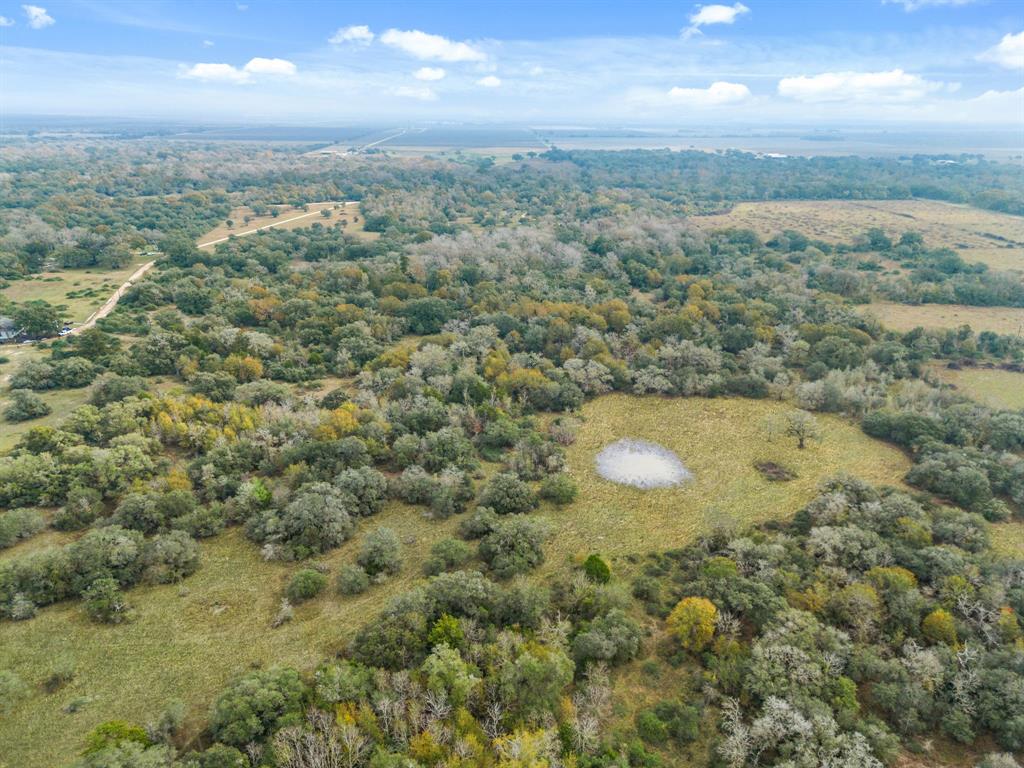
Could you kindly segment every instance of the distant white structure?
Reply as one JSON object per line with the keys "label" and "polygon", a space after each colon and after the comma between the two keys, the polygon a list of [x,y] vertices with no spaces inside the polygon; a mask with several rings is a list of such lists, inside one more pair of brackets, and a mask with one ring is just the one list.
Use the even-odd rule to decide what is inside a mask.
{"label": "distant white structure", "polygon": [[643,489],[663,488],[677,485],[692,479],[693,475],[686,468],[675,453],[657,444],[641,440],[622,439],[605,447],[596,457],[597,472],[604,478],[610,481]]}

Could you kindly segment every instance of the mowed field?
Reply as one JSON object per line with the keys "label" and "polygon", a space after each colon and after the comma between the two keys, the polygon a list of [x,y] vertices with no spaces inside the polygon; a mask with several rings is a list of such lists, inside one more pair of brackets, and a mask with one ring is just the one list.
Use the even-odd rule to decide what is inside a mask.
{"label": "mowed field", "polygon": [[[149,261],[154,257],[140,254],[135,257],[130,264],[122,268],[106,270],[98,268],[57,270],[44,272],[27,279],[11,281],[7,287],[0,290],[0,294],[14,301],[44,300],[61,308],[64,320],[77,324],[84,322],[97,309],[143,264]],[[0,355],[5,354],[6,347],[0,347]]]}
{"label": "mowed field", "polygon": [[[157,717],[170,700],[181,699],[187,704],[189,733],[201,729],[214,696],[231,677],[258,665],[287,664],[307,671],[341,648],[389,598],[417,583],[422,563],[434,541],[455,534],[461,516],[440,522],[424,518],[422,509],[391,502],[378,516],[360,522],[354,539],[319,560],[334,578],[342,564],[353,561],[363,536],[381,525],[393,528],[403,542],[404,571],[358,597],[343,597],[333,589],[296,610],[293,622],[271,629],[287,579],[303,565],[263,561],[258,549],[235,528],[202,543],[203,558],[201,570],[178,585],[134,588],[127,594],[136,611],[134,621],[118,628],[89,623],[78,601],[49,607],[29,622],[0,622],[0,669],[16,669],[30,687],[29,697],[0,721],[0,744],[4,744],[10,768],[50,768],[80,749],[85,734],[98,723],[117,717],[145,723]],[[592,551],[604,553],[624,579],[631,566],[622,556],[684,545],[705,531],[789,517],[813,496],[820,480],[844,470],[877,484],[899,484],[910,463],[900,451],[865,436],[854,424],[835,417],[821,417],[824,439],[801,451],[790,438],[769,439],[763,423],[790,410],[786,404],[738,399],[675,399],[610,395],[586,404],[578,441],[568,449],[568,471],[580,484],[580,499],[563,509],[545,505],[535,513],[551,521],[554,532],[545,549],[548,559],[536,578],[565,569]],[[676,451],[696,476],[688,486],[644,492],[602,480],[594,469],[594,455],[607,444],[624,436],[654,440]],[[770,483],[752,465],[762,459],[784,464],[799,475],[788,483]],[[74,667],[75,679],[56,693],[46,694],[40,685],[59,663]],[[0,555],[0,560],[40,548],[32,539]],[[73,714],[64,711],[71,702],[80,706]]]}
{"label": "mowed field", "polygon": [[[271,228],[288,230],[309,227],[316,223],[326,227],[336,227],[344,224],[347,233],[371,239],[379,238],[379,232],[365,232],[363,228],[364,222],[357,203],[327,202],[309,203],[306,210],[284,206],[278,207],[279,212],[277,217],[266,214],[257,217],[249,207],[244,206],[233,209],[229,217],[233,224],[231,228],[227,227],[226,220],[196,240],[200,247],[209,247],[210,241],[220,241],[224,238],[249,234],[258,230]],[[324,210],[330,210],[331,216],[325,217],[320,213]]]}
{"label": "mowed field", "polygon": [[694,217],[689,221],[703,229],[739,227],[751,228],[764,238],[786,229],[793,229],[829,243],[850,242],[871,227],[880,227],[894,238],[909,230],[920,232],[928,245],[954,248],[965,261],[985,263],[996,269],[1024,270],[1024,218],[975,208],[969,206],[924,200],[891,200],[887,201],[769,201],[737,204],[729,213]]}
{"label": "mowed field", "polygon": [[950,304],[931,304],[909,305],[886,301],[875,301],[861,308],[864,312],[872,314],[887,327],[894,330],[904,332],[920,327],[939,329],[955,329],[967,324],[977,333],[985,330],[1003,334],[1024,335],[1024,308],[1006,307],[986,307]]}
{"label": "mowed field", "polygon": [[1006,409],[1024,409],[1024,373],[999,369],[977,368],[966,368],[955,370],[944,367],[938,367],[933,370],[942,381],[953,386],[960,392],[990,407]]}

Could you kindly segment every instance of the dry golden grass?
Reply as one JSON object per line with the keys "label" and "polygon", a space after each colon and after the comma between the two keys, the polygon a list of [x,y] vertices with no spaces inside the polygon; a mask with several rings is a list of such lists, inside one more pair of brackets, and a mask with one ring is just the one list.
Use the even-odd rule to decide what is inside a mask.
{"label": "dry golden grass", "polygon": [[[363,231],[364,219],[360,213],[358,203],[343,204],[335,202],[308,203],[307,210],[281,206],[277,218],[270,215],[257,216],[246,206],[233,209],[229,217],[233,221],[233,225],[229,230],[225,221],[196,240],[201,245],[224,238],[248,234],[260,229],[269,227],[288,230],[309,227],[316,223],[326,227],[336,227],[345,221],[345,232],[372,240],[378,238],[380,233]],[[331,216],[327,218],[317,214],[324,209],[331,210]],[[251,219],[245,222],[247,216]]]}
{"label": "dry golden grass", "polygon": [[892,201],[770,201],[737,204],[729,213],[691,218],[691,222],[703,229],[737,226],[751,228],[765,238],[787,228],[830,243],[848,242],[871,227],[880,227],[895,238],[907,230],[920,231],[928,245],[954,248],[966,261],[987,263],[992,268],[1024,270],[1024,218],[983,210],[968,206],[923,200],[896,200]]}
{"label": "dry golden grass", "polygon": [[953,304],[934,304],[908,305],[885,301],[875,301],[863,307],[863,311],[874,315],[888,328],[904,332],[919,327],[939,329],[955,329],[968,324],[975,332],[990,331],[1002,334],[1017,335],[1024,334],[1024,308],[1002,307],[983,307]]}
{"label": "dry golden grass", "polygon": [[977,401],[995,408],[1008,409],[1024,409],[1024,373],[1010,371],[999,369],[977,368],[967,368],[955,370],[944,367],[938,367],[933,370],[942,381],[953,386],[959,391]]}
{"label": "dry golden grass", "polygon": [[[813,497],[820,480],[843,471],[875,484],[900,484],[911,463],[901,451],[866,436],[851,423],[836,417],[818,416],[825,438],[800,451],[793,440],[780,437],[770,441],[763,426],[767,419],[785,414],[793,406],[769,401],[737,399],[685,399],[608,395],[589,402],[582,408],[586,422],[576,443],[568,449],[568,470],[581,487],[578,502],[549,516],[558,524],[557,549],[568,555],[580,556],[595,551],[613,555],[659,551],[687,544],[703,532],[722,526],[741,526],[790,516]],[[597,474],[593,458],[605,445],[624,437],[653,441],[675,451],[696,478],[683,486],[645,491],[607,481]],[[770,460],[796,471],[797,478],[788,482],[767,482],[754,467],[755,461]]]}
{"label": "dry golden grass", "polygon": [[[153,257],[139,255],[123,268],[107,270],[97,268],[60,270],[44,272],[27,279],[11,281],[9,286],[0,290],[0,294],[14,301],[43,300],[62,308],[62,319],[75,323],[82,323],[109,298],[111,294],[141,266]],[[0,354],[6,354],[6,347],[0,347]]]}

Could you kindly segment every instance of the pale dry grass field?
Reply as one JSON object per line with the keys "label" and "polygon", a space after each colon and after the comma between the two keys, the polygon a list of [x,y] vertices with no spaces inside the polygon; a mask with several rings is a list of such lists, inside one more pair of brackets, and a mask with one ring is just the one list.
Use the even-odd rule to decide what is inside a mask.
{"label": "pale dry grass field", "polygon": [[810,237],[831,243],[850,242],[871,227],[880,227],[896,240],[906,230],[920,231],[929,246],[954,248],[967,262],[983,262],[996,269],[1024,270],[1024,218],[963,205],[924,200],[890,200],[886,201],[774,201],[739,203],[728,213],[690,218],[693,224],[705,230],[728,227],[751,228],[764,239],[784,229],[794,229]]}
{"label": "pale dry grass field", "polygon": [[[325,227],[338,227],[345,223],[345,232],[372,240],[379,237],[379,233],[363,231],[364,219],[360,212],[358,202],[319,202],[307,204],[306,210],[289,206],[278,206],[279,214],[275,217],[268,214],[256,216],[249,207],[244,206],[233,209],[229,217],[233,224],[231,228],[227,227],[226,220],[197,239],[200,246],[232,236],[242,236],[264,228],[283,229],[287,230],[308,227],[318,223]],[[331,211],[330,218],[318,214],[324,209]]]}
{"label": "pale dry grass field", "polygon": [[45,426],[57,426],[74,409],[88,402],[90,388],[84,387],[76,389],[61,389],[37,392],[41,399],[51,407],[51,413],[42,417],[14,423],[6,421],[1,414],[8,404],[9,396],[6,388],[0,389],[0,456],[13,449],[25,434],[34,427]]}
{"label": "pale dry grass field", "polygon": [[875,301],[862,307],[862,311],[873,315],[887,327],[897,331],[905,332],[918,327],[937,329],[955,329],[968,324],[975,332],[990,331],[1002,334],[1024,335],[1024,308],[1004,307],[985,307],[950,304],[934,304],[908,305],[885,301]]}

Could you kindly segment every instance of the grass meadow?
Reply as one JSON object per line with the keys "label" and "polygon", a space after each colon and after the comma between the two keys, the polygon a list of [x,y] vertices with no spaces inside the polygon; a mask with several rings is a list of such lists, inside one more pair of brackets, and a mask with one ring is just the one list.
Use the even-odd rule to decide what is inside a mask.
{"label": "grass meadow", "polygon": [[[63,309],[63,319],[75,323],[82,323],[97,309],[143,264],[153,258],[138,254],[126,267],[106,270],[97,268],[60,270],[43,272],[26,279],[10,281],[8,286],[0,290],[0,294],[13,301],[44,300]],[[0,346],[0,354],[4,354],[6,348]]]}
{"label": "grass meadow", "polygon": [[979,402],[994,408],[1007,409],[1024,409],[1024,373],[992,368],[964,368],[957,370],[941,367],[933,369],[937,376],[944,382],[951,385],[961,393]]}
{"label": "grass meadow", "polygon": [[[793,406],[765,400],[636,397],[610,394],[587,403],[583,408],[585,423],[575,444],[568,449],[568,470],[581,487],[578,501],[553,516],[558,526],[557,548],[570,555],[581,556],[593,551],[614,555],[658,551],[687,544],[701,533],[721,527],[739,527],[791,515],[813,497],[820,480],[842,471],[876,484],[900,484],[911,463],[900,450],[865,436],[856,425],[837,417],[818,416],[824,438],[801,451],[794,440],[780,436],[770,440],[765,423],[786,413]],[[620,438],[634,438],[655,442],[675,452],[695,477],[691,482],[676,487],[646,491],[606,481],[597,474],[593,458],[604,446]],[[761,461],[773,461],[794,471],[798,477],[788,482],[768,482],[753,465]]]}
{"label": "grass meadow", "polygon": [[[276,229],[288,230],[309,227],[316,223],[326,227],[337,227],[344,221],[346,233],[372,239],[379,237],[379,233],[363,231],[364,220],[360,213],[358,203],[319,202],[307,204],[307,210],[285,206],[278,206],[279,212],[277,218],[267,214],[256,216],[248,206],[237,207],[231,211],[229,218],[234,224],[229,229],[225,220],[197,239],[197,243],[204,244],[217,239],[246,234],[264,227],[272,226]],[[325,209],[332,211],[330,217],[312,215],[296,218],[308,213],[317,213]],[[356,216],[359,220],[353,221]]]}
{"label": "grass meadow", "polygon": [[1007,557],[1024,558],[1024,523],[1019,519],[1006,522],[991,525],[991,534],[992,548],[996,553]]}
{"label": "grass meadow", "polygon": [[[354,539],[318,560],[335,576],[341,565],[354,560],[362,536],[379,526],[393,527],[403,542],[404,572],[358,597],[343,597],[333,590],[296,609],[294,621],[271,629],[287,579],[303,565],[263,561],[258,548],[234,528],[202,543],[203,561],[199,571],[179,584],[136,588],[127,593],[136,615],[130,624],[114,627],[95,625],[86,618],[78,601],[45,608],[32,621],[0,624],[0,669],[16,669],[30,687],[30,695],[0,721],[0,744],[6,745],[7,768],[49,768],[79,749],[88,730],[112,717],[144,722],[156,718],[170,700],[181,698],[188,707],[187,732],[199,732],[214,697],[229,678],[259,665],[284,664],[307,670],[343,647],[355,631],[391,597],[415,584],[431,544],[456,532],[458,517],[439,522],[424,517],[422,509],[392,502],[379,516],[361,522]],[[580,483],[580,499],[565,508],[543,507],[538,513],[555,525],[539,577],[563,570],[594,550],[608,556],[619,575],[628,575],[630,566],[623,556],[681,546],[708,530],[789,517],[811,498],[819,481],[842,470],[879,484],[898,484],[910,463],[900,451],[864,435],[854,424],[835,417],[820,417],[823,440],[799,451],[792,439],[768,437],[763,422],[786,412],[790,406],[769,401],[681,399],[609,395],[585,404],[579,439],[568,450],[568,471]],[[696,476],[690,485],[646,492],[602,480],[594,469],[594,455],[609,442],[626,436],[655,441],[675,451]],[[792,482],[772,483],[762,478],[753,465],[762,459],[784,464],[798,474]],[[75,669],[73,682],[47,695],[40,686],[59,662]],[[46,532],[6,552],[2,557],[17,557],[66,538]],[[620,701],[621,712],[628,714],[637,702]]]}
{"label": "grass meadow", "polygon": [[990,331],[1002,334],[1018,335],[1024,333],[1024,308],[1004,307],[986,307],[950,304],[932,304],[908,305],[885,301],[876,301],[863,306],[863,312],[872,314],[887,327],[897,331],[905,332],[920,327],[939,329],[955,329],[968,324],[975,332]]}
{"label": "grass meadow", "polygon": [[0,456],[13,449],[25,433],[36,426],[56,426],[73,410],[88,401],[90,389],[87,387],[76,389],[61,389],[36,393],[51,407],[51,413],[46,416],[15,423],[4,420],[2,414],[8,403],[8,393],[6,389],[0,391]]}
{"label": "grass meadow", "polygon": [[895,238],[907,230],[919,231],[929,245],[953,247],[965,261],[984,263],[995,269],[1024,271],[1024,221],[1019,217],[963,205],[924,200],[888,200],[884,201],[773,201],[740,203],[727,213],[692,218],[691,222],[703,229],[746,226],[766,238],[785,228],[798,230],[811,237],[831,243],[848,242],[871,227],[880,227]]}

